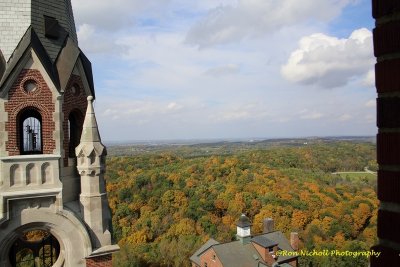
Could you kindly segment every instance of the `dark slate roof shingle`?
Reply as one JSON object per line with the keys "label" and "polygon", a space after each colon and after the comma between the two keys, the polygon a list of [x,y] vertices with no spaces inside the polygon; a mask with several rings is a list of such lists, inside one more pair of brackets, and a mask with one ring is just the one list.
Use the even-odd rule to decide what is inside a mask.
{"label": "dark slate roof shingle", "polygon": [[251,241],[256,243],[261,246],[265,248],[274,247],[272,246],[278,245],[278,242],[274,241],[269,239],[264,236],[260,235],[262,236],[256,236],[251,239]]}
{"label": "dark slate roof shingle", "polygon": [[[60,50],[57,60],[64,61],[60,63],[68,63],[67,65],[57,64],[57,62],[53,62],[47,53],[40,39],[33,28],[29,27],[17,46],[7,64],[3,65],[0,58],[0,94],[4,94],[3,90],[3,86],[11,75],[29,48],[34,50],[46,71],[58,90],[62,91],[64,90],[77,59],[80,57],[92,96],[95,98],[93,77],[91,65],[89,60],[74,42],[66,41],[64,45]],[[59,67],[63,65],[63,68]]]}
{"label": "dark slate roof shingle", "polygon": [[251,223],[249,218],[243,214],[242,214],[240,218],[236,224],[237,226],[242,227],[248,227],[252,225],[252,223]]}
{"label": "dark slate roof shingle", "polygon": [[243,266],[250,267],[258,267],[260,262],[264,262],[257,251],[251,243],[243,244],[239,241],[231,242],[213,246],[214,251],[215,251],[218,258],[224,266],[235,267]]}

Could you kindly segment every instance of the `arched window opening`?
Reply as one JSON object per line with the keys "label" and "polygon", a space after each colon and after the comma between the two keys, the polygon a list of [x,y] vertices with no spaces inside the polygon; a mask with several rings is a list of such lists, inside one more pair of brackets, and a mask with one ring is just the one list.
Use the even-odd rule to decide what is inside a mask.
{"label": "arched window opening", "polygon": [[42,119],[40,113],[32,109],[28,109],[23,112],[20,117],[20,134],[21,154],[42,154]]}
{"label": "arched window opening", "polygon": [[13,244],[9,253],[10,261],[12,266],[21,267],[33,267],[38,266],[49,267],[54,265],[58,258],[60,253],[60,245],[56,238],[47,231],[43,230],[31,230],[23,233]]}
{"label": "arched window opening", "polygon": [[78,110],[74,110],[76,111],[71,112],[68,118],[68,124],[69,144],[69,156],[70,158],[74,158],[76,157],[75,153],[75,149],[79,144],[82,131],[82,121],[83,116],[81,114]]}
{"label": "arched window opening", "polygon": [[71,90],[71,92],[74,96],[78,96],[79,95],[81,90],[79,85],[75,83],[74,85],[73,83],[73,85],[70,90]]}
{"label": "arched window opening", "polygon": [[16,266],[34,266],[34,258],[33,251],[29,249],[25,248],[16,253]]}

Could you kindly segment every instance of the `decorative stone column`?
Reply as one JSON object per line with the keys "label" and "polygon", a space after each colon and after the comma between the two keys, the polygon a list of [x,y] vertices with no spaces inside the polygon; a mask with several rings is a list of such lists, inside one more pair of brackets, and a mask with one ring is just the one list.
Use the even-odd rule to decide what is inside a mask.
{"label": "decorative stone column", "polygon": [[111,227],[111,214],[109,209],[105,187],[104,175],[105,171],[105,157],[107,153],[105,147],[101,142],[94,111],[92,103],[94,97],[90,96],[87,98],[88,104],[80,142],[76,149],[78,171],[81,178],[81,183],[80,206],[83,218],[88,227],[94,247],[94,251],[87,261],[88,266],[94,266],[96,262],[105,260],[110,261],[112,252],[118,250],[118,246],[112,244],[110,229]]}

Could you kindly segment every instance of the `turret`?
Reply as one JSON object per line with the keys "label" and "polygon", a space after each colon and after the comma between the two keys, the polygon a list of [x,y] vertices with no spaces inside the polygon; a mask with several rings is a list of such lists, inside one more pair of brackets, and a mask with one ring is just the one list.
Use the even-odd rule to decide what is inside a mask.
{"label": "turret", "polygon": [[[104,178],[106,150],[101,141],[92,104],[95,95],[91,64],[89,60],[79,48],[70,0],[0,0],[0,266],[19,266],[22,259],[35,259],[50,265],[70,267],[101,266],[111,266],[112,262],[111,254],[120,248],[111,241],[111,217],[106,196]],[[26,233],[38,231],[51,243],[33,247],[29,240],[21,241]],[[47,258],[41,251],[47,250],[47,244],[54,247],[53,256]],[[28,253],[25,258],[20,257],[21,253]],[[31,265],[36,263],[26,261],[24,264]]]}
{"label": "turret", "polygon": [[95,237],[97,247],[111,245],[110,225],[111,221],[111,217],[108,205],[104,179],[106,148],[101,142],[92,102],[94,97],[90,96],[87,98],[88,104],[80,142],[75,151],[77,156],[77,166],[79,174],[81,177],[81,187],[80,202],[81,212],[86,223],[91,229],[93,237]]}

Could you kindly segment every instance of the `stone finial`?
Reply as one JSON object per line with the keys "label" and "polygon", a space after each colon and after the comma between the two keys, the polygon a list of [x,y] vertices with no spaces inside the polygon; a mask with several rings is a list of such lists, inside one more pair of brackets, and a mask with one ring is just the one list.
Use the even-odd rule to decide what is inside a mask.
{"label": "stone finial", "polygon": [[81,139],[80,141],[81,143],[86,142],[101,142],[100,134],[99,133],[96,119],[93,106],[93,100],[94,100],[93,96],[88,96],[87,98],[88,104],[85,117],[83,126]]}
{"label": "stone finial", "polygon": [[[88,104],[84,120],[83,126],[82,133],[79,145],[76,147],[75,152],[78,158],[81,157],[86,157],[91,156],[93,151],[98,156],[105,156],[107,152],[106,151],[105,147],[101,142],[101,140],[98,128],[94,110],[93,105],[93,101],[94,99],[92,95],[87,97]],[[78,166],[78,169],[82,169],[82,166]]]}

